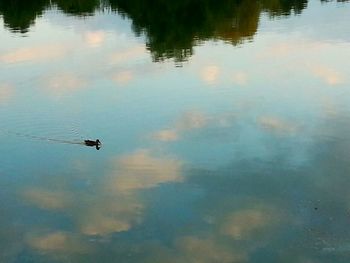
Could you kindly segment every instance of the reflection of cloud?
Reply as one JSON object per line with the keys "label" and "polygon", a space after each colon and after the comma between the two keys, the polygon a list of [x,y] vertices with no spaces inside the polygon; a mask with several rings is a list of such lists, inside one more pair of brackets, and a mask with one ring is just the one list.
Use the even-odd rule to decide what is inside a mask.
{"label": "reflection of cloud", "polygon": [[224,263],[247,262],[247,254],[244,249],[236,249],[236,245],[228,242],[227,238],[224,239],[215,235],[207,234],[203,236],[174,236],[174,242],[170,245],[166,243],[161,244],[157,242],[145,242],[133,249],[139,251],[139,255],[142,255],[142,260],[137,260],[141,262],[158,262],[181,263],[185,262],[188,263]]}
{"label": "reflection of cloud", "polygon": [[194,111],[189,111],[182,115],[176,122],[174,126],[176,127],[169,129],[165,129],[155,132],[152,136],[152,138],[157,140],[166,142],[167,141],[175,141],[179,139],[181,133],[185,131],[202,128],[203,127],[207,125],[208,120],[207,116],[206,116],[200,112]]}
{"label": "reflection of cloud", "polygon": [[235,114],[226,113],[218,115],[214,115],[208,116],[198,111],[190,111],[181,115],[174,123],[172,128],[167,129],[163,129],[152,134],[152,138],[156,140],[163,141],[174,141],[178,140],[183,133],[194,130],[198,130],[209,126],[213,128],[227,128],[232,125],[235,118]]}
{"label": "reflection of cloud", "polygon": [[131,226],[129,222],[125,221],[122,221],[117,218],[110,217],[103,215],[93,215],[93,217],[87,217],[88,221],[83,223],[80,228],[82,233],[88,235],[104,235],[112,233],[120,232],[129,230]]}
{"label": "reflection of cloud", "polygon": [[163,157],[159,158],[151,156],[149,151],[141,150],[133,154],[119,158],[115,162],[116,167],[114,176],[112,178],[110,185],[115,189],[119,191],[128,191],[132,190],[150,188],[162,183],[174,181],[181,181],[182,179],[180,169],[181,171],[181,162],[174,159]]}
{"label": "reflection of cloud", "polygon": [[177,246],[180,251],[179,255],[181,259],[179,262],[190,262],[197,263],[201,262],[206,263],[219,262],[223,263],[227,262],[242,262],[245,258],[244,254],[236,251],[231,247],[225,246],[220,244],[212,239],[202,239],[195,237],[185,237],[177,240]]}
{"label": "reflection of cloud", "polygon": [[201,77],[203,81],[208,83],[212,83],[216,81],[219,75],[220,70],[219,67],[215,66],[208,66],[204,68],[203,68],[201,72]]}
{"label": "reflection of cloud", "polygon": [[84,253],[88,251],[88,247],[81,242],[78,238],[64,232],[56,232],[48,234],[41,236],[35,236],[29,237],[27,241],[29,245],[33,248],[38,250],[62,253]]}
{"label": "reflection of cloud", "polygon": [[176,130],[170,129],[166,129],[157,132],[153,134],[153,138],[160,141],[166,141],[164,142],[171,141],[175,141],[177,140],[179,136]]}
{"label": "reflection of cloud", "polygon": [[77,218],[79,229],[83,234],[90,235],[107,235],[112,233],[126,231],[130,229],[134,224],[138,222],[140,214],[141,214],[143,207],[135,196],[126,194],[126,195],[119,194],[119,195],[112,192],[108,192],[108,189],[104,189],[107,193],[107,197],[103,198],[99,197],[91,202],[88,209],[79,214]]}
{"label": "reflection of cloud", "polygon": [[[87,194],[79,191],[71,193],[62,191],[60,192],[33,188],[26,190],[22,193],[22,197],[28,202],[40,208],[50,210],[57,210],[69,214],[77,227],[79,232],[85,235],[108,235],[113,233],[127,231],[137,224],[141,222],[144,209],[144,205],[138,197],[138,190],[150,188],[154,187],[161,183],[181,181],[181,161],[167,157],[155,157],[151,155],[149,151],[141,150],[132,154],[120,157],[114,160],[112,168],[112,173],[99,184],[101,187],[96,188],[94,194]],[[35,237],[33,246],[39,248],[53,251],[56,246],[60,247],[67,239],[61,232],[60,234],[45,237],[39,239]],[[49,243],[48,247],[43,246],[45,243]]]}
{"label": "reflection of cloud", "polygon": [[59,45],[48,45],[41,47],[21,48],[6,54],[4,54],[0,56],[0,60],[1,62],[10,63],[15,63],[29,61],[39,61],[58,58],[64,56],[67,52],[67,48],[63,46]]}
{"label": "reflection of cloud", "polygon": [[37,189],[27,189],[29,190],[25,190],[22,194],[24,196],[25,200],[43,209],[44,209],[62,210],[70,206],[72,202],[71,196],[68,194],[64,192],[56,192],[47,190]]}
{"label": "reflection of cloud", "polygon": [[333,118],[337,117],[338,113],[339,115],[339,111],[338,104],[334,100],[329,97],[320,97],[320,104],[322,107],[322,109],[327,116]]}
{"label": "reflection of cloud", "polygon": [[174,159],[164,157],[158,158],[151,155],[149,151],[141,150],[130,155],[119,157],[113,162],[114,168],[112,173],[105,182],[104,186],[101,190],[104,194],[92,201],[93,205],[89,205],[89,208],[78,216],[78,223],[80,231],[84,234],[89,235],[106,235],[117,232],[127,231],[134,225],[140,222],[142,213],[144,209],[143,205],[137,197],[137,190],[150,188],[162,183],[178,181],[183,180],[180,173],[181,167],[181,162]]}
{"label": "reflection of cloud", "polygon": [[[344,77],[341,73],[327,65],[319,65],[323,63],[319,61],[319,52],[328,52],[332,51],[332,46],[328,43],[307,40],[299,41],[292,40],[287,43],[283,42],[277,43],[271,46],[259,53],[259,58],[274,58],[279,59],[283,58],[283,60],[292,59],[289,63],[290,69],[295,73],[296,69],[309,71],[315,76],[320,78],[326,83],[330,85],[336,85],[344,83]],[[315,60],[311,64],[308,62],[305,63],[305,58],[306,54],[311,60]]]}
{"label": "reflection of cloud", "polygon": [[105,40],[106,36],[105,32],[101,31],[89,31],[84,34],[84,38],[87,44],[91,47],[97,47],[101,46],[101,45]]}
{"label": "reflection of cloud", "polygon": [[285,56],[292,56],[296,54],[300,54],[302,52],[318,52],[330,46],[329,44],[321,42],[305,41],[290,41],[288,42],[278,42],[274,44],[271,47],[271,45],[260,53],[258,57],[261,58],[282,57]]}
{"label": "reflection of cloud", "polygon": [[235,239],[242,240],[247,239],[251,237],[256,233],[262,230],[266,227],[273,223],[274,217],[273,219],[274,213],[269,209],[246,209],[241,211],[235,212],[227,217],[227,218],[223,225],[222,230],[223,233],[232,237]]}
{"label": "reflection of cloud", "polygon": [[248,77],[246,73],[244,72],[235,72],[232,76],[232,80],[235,84],[240,85],[246,85],[248,80]]}
{"label": "reflection of cloud", "polygon": [[200,128],[204,127],[207,123],[207,117],[203,114],[200,112],[191,111],[186,113],[182,116],[180,118],[177,122],[176,125],[177,129],[182,130],[187,130]]}
{"label": "reflection of cloud", "polygon": [[8,84],[0,84],[0,104],[2,104],[8,102],[9,100],[13,95],[14,91],[14,87]]}
{"label": "reflection of cloud", "polygon": [[258,119],[258,124],[260,125],[264,128],[273,132],[280,133],[292,133],[296,132],[298,126],[290,122],[280,119],[276,117],[270,116],[263,116]]}
{"label": "reflection of cloud", "polygon": [[85,85],[86,85],[86,81],[70,73],[66,73],[62,74],[58,74],[48,79],[46,84],[45,85],[48,90],[52,93],[57,96],[60,96],[66,93],[77,90],[78,89]]}
{"label": "reflection of cloud", "polygon": [[336,85],[341,84],[344,82],[344,78],[343,77],[340,73],[333,69],[325,66],[316,65],[318,66],[312,66],[311,70],[315,76],[319,77],[327,83],[327,84],[332,85]]}
{"label": "reflection of cloud", "polygon": [[136,59],[142,55],[146,54],[147,52],[146,48],[144,45],[140,45],[138,46],[132,47],[123,51],[113,54],[111,58],[111,62],[116,64],[119,63],[126,62],[133,59]]}
{"label": "reflection of cloud", "polygon": [[112,79],[119,84],[124,85],[131,81],[133,79],[133,75],[131,71],[127,70],[126,71],[122,71],[112,76]]}

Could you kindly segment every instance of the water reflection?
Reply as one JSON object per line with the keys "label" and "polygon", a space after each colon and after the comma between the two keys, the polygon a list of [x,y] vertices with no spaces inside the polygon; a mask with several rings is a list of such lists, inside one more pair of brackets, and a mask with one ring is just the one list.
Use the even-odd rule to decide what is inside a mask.
{"label": "water reflection", "polygon": [[[76,177],[58,187],[52,180],[51,187],[25,187],[20,194],[27,204],[47,212],[47,222],[34,223],[23,242],[33,250],[26,253],[29,258],[41,255],[64,262],[73,260],[84,261],[87,256],[93,261],[110,262],[110,257],[121,260],[126,258],[131,262],[245,262],[258,262],[269,259],[287,262],[303,262],[316,259],[320,262],[340,262],[348,258],[348,187],[350,183],[346,175],[350,169],[344,152],[349,152],[349,144],[325,140],[321,137],[309,147],[309,162],[299,165],[291,165],[289,149],[282,149],[277,146],[270,146],[279,157],[260,160],[247,158],[231,160],[230,164],[214,169],[205,169],[193,166],[185,168],[182,162],[172,157],[160,157],[150,150],[139,150],[133,153],[115,157],[103,166],[110,165],[108,175],[98,178],[91,187],[82,191],[74,186]],[[328,133],[348,139],[348,122],[342,126],[328,129]],[[53,230],[55,218],[60,212],[70,223]],[[181,222],[181,216],[187,219]]]}
{"label": "water reflection", "polygon": [[13,63],[34,62],[39,62],[62,58],[62,57],[66,55],[69,50],[69,47],[61,45],[53,45],[51,46],[45,46],[31,47],[21,48],[16,50],[9,53],[6,53],[0,56],[0,62],[11,64]]}
{"label": "water reflection", "polygon": [[[111,10],[128,17],[132,20],[134,33],[138,36],[146,34],[148,48],[151,52],[154,60],[159,61],[169,58],[173,58],[179,62],[186,60],[193,52],[193,46],[210,39],[226,41],[234,45],[253,38],[258,28],[260,14],[265,11],[271,16],[298,14],[306,7],[307,0],[269,1],[270,0],[259,1],[243,0],[245,1],[225,0],[216,1],[210,0],[203,1],[199,4],[195,1],[180,1],[174,2],[154,0],[146,3],[138,0],[131,1],[117,0],[101,1],[97,0],[81,1],[54,0],[50,1],[46,0],[12,1],[0,0],[0,14],[2,14],[6,26],[12,30],[26,33],[35,21],[36,17],[41,16],[44,11],[55,7],[67,14],[81,16],[93,15],[96,11]],[[91,45],[99,45],[102,35],[88,35],[87,38]]]}
{"label": "water reflection", "polygon": [[14,88],[9,84],[3,83],[4,84],[0,84],[0,105],[3,104],[8,103],[11,98],[12,97],[14,92]]}
{"label": "water reflection", "polygon": [[18,0],[12,1],[8,1],[0,0],[0,14],[2,14],[4,22],[11,30],[18,31],[24,33],[28,31],[29,27],[33,25],[37,16],[41,16],[45,8],[49,7],[50,2],[46,0],[42,0],[36,1],[37,0],[24,1]]}
{"label": "water reflection", "polygon": [[[147,4],[130,1],[96,2],[54,1],[33,12],[23,30],[17,25],[11,29],[25,32],[36,16],[45,15],[36,31],[20,39],[5,30],[1,54],[0,112],[2,125],[17,132],[16,137],[5,133],[0,153],[0,227],[0,261],[9,262],[194,262],[298,262],[349,262],[349,155],[350,148],[349,91],[349,41],[333,35],[336,23],[342,33],[347,32],[350,23],[342,17],[349,7],[309,2],[309,10],[302,15],[273,20],[271,16],[300,14],[307,2],[296,2],[206,1],[199,7],[191,1],[154,1]],[[196,46],[197,56],[180,68],[173,67],[173,63],[152,63],[142,39],[134,39],[134,33],[144,34],[155,61],[172,57],[179,61],[186,60]],[[64,138],[82,138],[74,143],[84,146],[84,139],[94,139],[97,133],[104,143],[103,152],[68,145]],[[320,40],[318,32],[331,22],[331,30]],[[254,42],[235,48],[231,47],[251,38],[257,36]],[[317,18],[325,13],[329,19],[319,24]],[[0,0],[2,12],[12,6]],[[100,10],[112,10],[131,19],[124,21],[118,14]],[[57,14],[56,6],[72,16]],[[266,30],[257,31],[258,23]],[[130,31],[130,23],[134,23],[134,32]],[[87,143],[95,147],[96,140]],[[50,144],[46,141],[66,142]],[[301,27],[292,27],[301,22]]]}

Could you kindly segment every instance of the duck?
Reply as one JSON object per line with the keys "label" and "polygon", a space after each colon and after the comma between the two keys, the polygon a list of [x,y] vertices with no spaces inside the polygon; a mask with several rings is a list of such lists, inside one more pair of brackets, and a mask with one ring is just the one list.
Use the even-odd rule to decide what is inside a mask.
{"label": "duck", "polygon": [[96,141],[90,140],[84,140],[85,145],[88,146],[95,146],[97,150],[99,150],[101,146],[101,143],[99,139],[94,140]]}

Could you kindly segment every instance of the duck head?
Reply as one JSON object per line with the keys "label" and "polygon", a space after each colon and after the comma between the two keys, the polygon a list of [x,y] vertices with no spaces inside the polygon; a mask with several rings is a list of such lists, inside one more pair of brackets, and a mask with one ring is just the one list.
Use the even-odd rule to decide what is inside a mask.
{"label": "duck head", "polygon": [[99,139],[96,139],[95,145],[97,150],[99,150],[101,147],[101,143]]}

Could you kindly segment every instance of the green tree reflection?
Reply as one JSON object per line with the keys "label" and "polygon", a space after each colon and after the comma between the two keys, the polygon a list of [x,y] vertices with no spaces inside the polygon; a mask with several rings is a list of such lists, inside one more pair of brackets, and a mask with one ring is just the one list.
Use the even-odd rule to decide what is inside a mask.
{"label": "green tree reflection", "polygon": [[44,10],[49,7],[49,1],[45,0],[30,0],[26,1],[20,0],[0,0],[0,13],[3,17],[4,22],[5,26],[10,28],[13,31],[21,32],[22,33],[26,33],[30,27],[34,24],[36,17],[41,16],[43,11]]}
{"label": "green tree reflection", "polygon": [[210,0],[194,1],[196,0],[172,1],[153,0],[145,2],[134,0],[110,0],[112,9],[124,13],[133,20],[133,28],[137,35],[144,33],[147,37],[147,46],[151,52],[155,61],[162,60],[168,58],[174,58],[178,61],[182,61],[192,54],[192,47],[202,41],[210,39],[221,39],[236,44],[240,43],[245,39],[252,38],[256,32],[258,24],[260,10],[258,1],[252,0],[235,1],[225,0],[220,1]]}
{"label": "green tree reflection", "polygon": [[25,33],[35,21],[35,17],[41,16],[44,10],[55,7],[70,15],[81,16],[93,15],[98,10],[108,8],[132,19],[134,33],[138,36],[146,35],[146,44],[152,55],[154,61],[160,61],[171,58],[179,62],[186,60],[193,52],[193,46],[197,45],[206,40],[221,40],[236,45],[253,38],[258,28],[260,13],[265,12],[272,16],[299,14],[306,6],[308,0],[200,0],[182,0],[176,1],[154,0],[142,1],[136,0],[27,0],[0,0],[0,13],[3,17],[5,26],[16,32]]}
{"label": "green tree reflection", "polygon": [[71,1],[63,0],[54,0],[56,1],[52,1],[57,5],[59,9],[63,11],[64,13],[79,16],[86,16],[93,15],[96,9],[100,8],[100,1],[98,0],[69,0]]}

